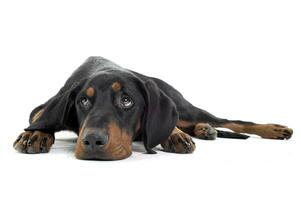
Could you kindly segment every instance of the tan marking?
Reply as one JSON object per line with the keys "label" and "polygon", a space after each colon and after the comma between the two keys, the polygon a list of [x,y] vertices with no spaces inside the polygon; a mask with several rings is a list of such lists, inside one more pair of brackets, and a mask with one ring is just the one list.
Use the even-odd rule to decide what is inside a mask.
{"label": "tan marking", "polygon": [[[14,144],[14,148],[18,151],[22,153],[28,153],[33,154],[42,153],[48,153],[51,147],[54,142],[54,137],[52,134],[46,133],[39,131],[27,131],[23,133],[22,133],[15,142]],[[30,139],[31,143],[28,142]],[[47,140],[44,139],[46,138]]]}
{"label": "tan marking", "polygon": [[[196,147],[190,136],[186,133],[179,129],[180,128],[175,127],[171,134],[167,140],[161,143],[162,148],[163,146],[164,151],[175,153],[192,153],[195,149]],[[188,143],[188,147],[187,145]]]}
{"label": "tan marking", "polygon": [[185,133],[177,127],[175,127],[172,132],[172,134],[183,133]]}
{"label": "tan marking", "polygon": [[[230,123],[226,123],[228,124],[224,124],[222,127],[230,129],[238,133],[246,133],[255,134],[260,136],[263,138],[275,139],[278,138],[287,138],[289,139],[293,133],[293,130],[285,126],[273,124],[255,124],[247,125],[249,124],[243,125],[245,124]],[[285,136],[288,135],[290,136]]]}
{"label": "tan marking", "polygon": [[32,120],[31,124],[32,123],[36,122],[39,118],[40,118],[44,111],[44,109],[39,110],[33,117]]}
{"label": "tan marking", "polygon": [[46,152],[50,152],[49,151],[51,147],[54,143],[54,136],[50,134],[39,131],[34,131],[32,136],[30,137],[32,138],[36,138],[33,142],[31,146],[29,148],[28,144],[27,147],[28,151],[29,149],[31,150],[27,152],[30,153],[40,153],[41,149],[40,150],[44,138],[47,138],[46,143],[43,144]]}
{"label": "tan marking", "polygon": [[244,125],[242,125],[234,123],[227,123],[221,126],[224,128],[227,128],[235,132],[240,133],[245,133],[243,132],[248,133],[246,132],[245,131],[246,126]]}
{"label": "tan marking", "polygon": [[[194,134],[197,138],[204,139],[204,137],[208,137],[212,136],[212,135],[216,135],[217,132],[210,124],[206,123],[197,123],[194,128]],[[213,138],[211,137],[211,139],[216,139],[215,138],[215,136]]]}
{"label": "tan marking", "polygon": [[82,134],[86,126],[86,125],[88,118],[86,118],[81,127],[79,132],[76,145],[75,150],[75,154],[76,158],[80,159],[84,158],[85,154],[84,147],[81,141],[82,137],[83,137]]}
{"label": "tan marking", "polygon": [[89,87],[86,91],[87,96],[89,97],[93,97],[95,93],[95,91],[93,87]]}
{"label": "tan marking", "polygon": [[132,138],[129,133],[128,133],[124,130],[121,129],[116,123],[112,122],[108,125],[109,140],[107,144],[104,148],[104,150],[108,156],[108,159],[113,160],[117,160],[124,159],[128,157],[132,154]]}
{"label": "tan marking", "polygon": [[187,121],[179,120],[176,125],[179,127],[180,127],[184,128],[193,126],[197,123]]}
{"label": "tan marking", "polygon": [[[132,154],[132,139],[131,135],[124,130],[121,129],[116,123],[112,122],[108,124],[107,130],[109,135],[109,139],[107,143],[97,154],[99,154],[97,158],[101,159],[110,160],[117,160],[124,159],[128,157]],[[86,125],[87,120],[86,119],[80,130],[79,135],[76,146],[75,152],[75,156],[80,159],[84,159],[89,158],[89,152],[86,152],[83,144],[81,140],[83,132],[85,129],[89,129]]]}
{"label": "tan marking", "polygon": [[116,92],[120,91],[120,90],[122,87],[120,83],[118,82],[114,82],[112,85],[113,92],[114,91]]}

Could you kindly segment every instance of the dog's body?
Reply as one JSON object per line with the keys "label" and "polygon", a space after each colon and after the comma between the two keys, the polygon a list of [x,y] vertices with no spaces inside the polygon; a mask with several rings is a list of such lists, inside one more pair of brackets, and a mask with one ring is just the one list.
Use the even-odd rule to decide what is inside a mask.
{"label": "dog's body", "polygon": [[[30,126],[17,139],[14,144],[15,149],[24,153],[37,153],[48,152],[54,141],[54,133],[63,130],[70,130],[76,132],[79,136],[76,147],[75,156],[80,159],[93,159],[114,160],[126,158],[132,154],[131,143],[135,140],[143,140],[146,149],[150,154],[155,152],[151,149],[160,143],[165,151],[177,153],[192,153],[196,146],[189,135],[202,139],[214,139],[218,136],[244,139],[249,137],[238,133],[245,133],[256,134],[264,138],[279,139],[289,139],[293,133],[291,129],[284,126],[273,124],[257,124],[250,122],[236,121],[219,118],[190,104],[176,89],[161,80],[143,75],[120,67],[110,61],[100,57],[89,57],[86,62],[75,71],[60,91],[50,100],[34,109],[30,116]],[[230,129],[235,132],[218,131],[212,127],[221,127]]]}

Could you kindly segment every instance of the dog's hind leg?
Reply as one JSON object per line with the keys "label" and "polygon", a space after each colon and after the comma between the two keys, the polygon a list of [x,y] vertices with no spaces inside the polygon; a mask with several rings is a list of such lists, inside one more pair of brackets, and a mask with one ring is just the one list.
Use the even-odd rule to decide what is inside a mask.
{"label": "dog's hind leg", "polygon": [[[219,118],[211,114],[204,110],[198,108],[194,106],[183,97],[181,93],[171,86],[163,81],[158,79],[152,78],[157,84],[159,88],[163,90],[165,94],[171,98],[174,102],[176,104],[179,115],[179,120],[177,124],[177,127],[189,134],[195,136],[199,133],[194,131],[197,124],[202,123],[208,124],[212,127],[220,127],[227,128],[235,132],[240,133],[247,133],[259,135],[263,138],[278,139],[289,139],[293,133],[292,129],[285,126],[274,124],[257,124],[252,122],[248,122],[235,120],[230,120]],[[219,136],[227,136],[227,134],[221,135]]]}
{"label": "dog's hind leg", "polygon": [[[190,109],[186,109],[182,114],[180,109],[180,119],[177,124],[180,129],[186,131],[186,132],[198,137],[202,132],[213,133],[210,135],[214,135],[213,127],[217,127],[226,128],[231,130],[237,133],[244,133],[255,134],[263,138],[272,139],[290,139],[293,133],[293,130],[285,126],[276,124],[258,124],[251,122],[242,121],[236,120],[229,120],[216,117],[206,111],[200,109],[190,105]],[[223,132],[219,132],[221,137],[226,136],[227,138],[227,134],[223,134]],[[235,133],[228,135],[232,138],[236,138]],[[240,137],[238,134],[237,136],[239,139]],[[219,135],[217,131],[217,136]]]}

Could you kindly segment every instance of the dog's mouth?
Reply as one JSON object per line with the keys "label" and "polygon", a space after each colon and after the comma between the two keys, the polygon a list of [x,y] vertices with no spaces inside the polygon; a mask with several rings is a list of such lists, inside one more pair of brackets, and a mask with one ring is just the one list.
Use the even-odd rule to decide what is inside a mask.
{"label": "dog's mouth", "polygon": [[117,160],[121,160],[129,157],[132,153],[131,148],[125,147],[122,145],[120,145],[116,147],[114,151],[109,153],[105,151],[95,151],[91,152],[83,151],[78,151],[78,149],[75,153],[76,158],[84,160],[110,160],[108,161]]}
{"label": "dog's mouth", "polygon": [[83,127],[80,131],[75,150],[75,154],[76,158],[86,160],[119,160],[124,159],[128,157],[132,154],[132,138],[130,134],[118,127],[116,123],[110,123],[106,129],[99,129]]}

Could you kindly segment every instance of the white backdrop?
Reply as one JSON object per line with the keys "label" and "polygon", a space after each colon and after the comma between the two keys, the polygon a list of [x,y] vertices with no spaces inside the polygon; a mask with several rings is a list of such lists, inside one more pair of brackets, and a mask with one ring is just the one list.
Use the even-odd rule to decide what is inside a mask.
{"label": "white backdrop", "polygon": [[[118,199],[242,199],[300,199],[301,166],[300,161],[300,84],[301,26],[300,1],[283,0],[223,1],[214,0],[208,1],[137,1],[98,1],[38,1],[29,0],[25,1],[3,0],[0,4],[0,70],[1,104],[0,149],[1,162],[0,179],[0,199]],[[103,56],[123,66],[144,74],[158,77],[170,83],[182,92],[184,96],[194,104],[218,116],[233,119],[249,120],[261,123],[271,122],[289,125],[296,132],[290,141],[261,140],[255,137],[245,141],[225,139],[218,139],[214,141],[203,141],[195,139],[197,146],[196,153],[189,155],[170,154],[158,151],[157,155],[146,155],[139,144],[135,144],[133,155],[127,160],[111,162],[79,161],[74,158],[73,151],[75,138],[73,134],[64,132],[56,134],[57,140],[50,153],[41,155],[27,155],[16,153],[12,147],[12,143],[17,136],[28,124],[28,117],[31,110],[55,94],[75,68],[91,55]]]}

